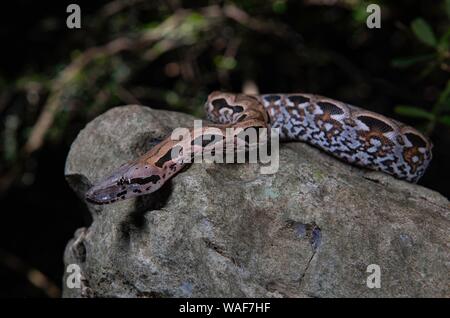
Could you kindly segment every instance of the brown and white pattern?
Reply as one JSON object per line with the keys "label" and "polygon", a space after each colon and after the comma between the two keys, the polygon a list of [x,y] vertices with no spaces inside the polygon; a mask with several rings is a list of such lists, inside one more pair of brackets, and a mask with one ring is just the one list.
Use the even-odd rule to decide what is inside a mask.
{"label": "brown and white pattern", "polygon": [[[432,157],[431,151],[432,145],[430,141],[415,129],[385,116],[318,95],[302,94],[272,94],[252,96],[248,95],[217,92],[213,92],[209,96],[205,106],[208,118],[212,123],[198,131],[191,130],[192,135],[210,134],[208,127],[218,128],[222,134],[204,139],[212,141],[199,144],[193,139],[194,154],[209,150],[219,142],[224,144],[225,129],[229,127],[246,129],[252,127],[279,128],[281,141],[304,141],[346,162],[362,167],[387,173],[401,179],[416,182],[424,173]],[[119,168],[110,176],[93,186],[86,194],[87,201],[98,204],[104,204],[156,191],[187,163],[181,151],[178,156],[172,156],[174,149],[180,145],[169,137],[138,159]]]}
{"label": "brown and white pattern", "polygon": [[424,173],[432,157],[431,153],[432,145],[421,133],[411,127],[379,114],[321,96],[304,94],[271,94],[261,96],[260,100],[268,111],[272,127],[279,127],[281,131],[281,138],[285,140],[295,140],[304,141],[317,147],[347,162],[363,167],[384,172],[415,183]]}

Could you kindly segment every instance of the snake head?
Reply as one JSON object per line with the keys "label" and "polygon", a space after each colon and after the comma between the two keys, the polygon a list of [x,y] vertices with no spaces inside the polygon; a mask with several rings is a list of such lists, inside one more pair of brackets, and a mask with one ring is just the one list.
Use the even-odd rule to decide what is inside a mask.
{"label": "snake head", "polygon": [[96,204],[103,204],[112,203],[116,201],[151,193],[159,189],[164,183],[163,172],[161,168],[139,162],[134,162],[123,165],[110,175],[92,186],[87,192],[85,196],[87,201]]}

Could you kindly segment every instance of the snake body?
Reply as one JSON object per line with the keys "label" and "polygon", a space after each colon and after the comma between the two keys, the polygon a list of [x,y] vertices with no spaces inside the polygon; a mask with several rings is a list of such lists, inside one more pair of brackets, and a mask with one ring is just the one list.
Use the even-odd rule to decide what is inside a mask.
{"label": "snake body", "polygon": [[[212,133],[207,128],[214,128],[223,135],[217,138],[205,138],[215,142],[197,143],[192,137],[193,153],[201,153],[220,143],[226,142],[224,138],[226,128],[231,127],[244,130],[250,127],[279,128],[281,141],[302,141],[312,145],[348,163],[369,169],[383,172],[411,182],[417,182],[424,173],[432,157],[432,144],[425,136],[413,128],[383,115],[322,96],[307,94],[278,94],[250,95],[214,92],[209,95],[204,107],[211,123],[207,126],[190,130],[191,136],[205,136]],[[118,168],[110,175],[93,186],[86,194],[87,201],[97,204],[105,204],[153,192],[157,190],[186,164],[182,152],[173,151],[180,145],[177,141],[167,137],[143,156]],[[180,153],[175,158],[173,153]]]}

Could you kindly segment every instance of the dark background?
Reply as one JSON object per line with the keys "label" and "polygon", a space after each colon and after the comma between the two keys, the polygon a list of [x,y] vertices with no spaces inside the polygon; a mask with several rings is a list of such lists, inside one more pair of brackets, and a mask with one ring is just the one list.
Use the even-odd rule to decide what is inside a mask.
{"label": "dark background", "polygon": [[[255,87],[261,92],[305,92],[323,95],[379,112],[407,123],[427,133],[434,142],[434,160],[420,183],[450,198],[448,163],[450,159],[450,52],[450,1],[362,1],[358,0],[248,1],[73,1],[81,6],[81,29],[68,29],[66,7],[71,2],[31,1],[16,0],[7,6],[2,5],[0,16],[0,192],[1,221],[0,236],[0,297],[59,297],[62,283],[64,247],[76,229],[89,224],[88,210],[70,189],[64,179],[64,164],[71,143],[87,122],[112,107],[136,103],[163,109],[177,110],[201,116],[202,105],[209,92],[218,89],[239,92],[245,87]],[[382,9],[381,29],[368,29],[366,8],[369,3],[379,3]]]}

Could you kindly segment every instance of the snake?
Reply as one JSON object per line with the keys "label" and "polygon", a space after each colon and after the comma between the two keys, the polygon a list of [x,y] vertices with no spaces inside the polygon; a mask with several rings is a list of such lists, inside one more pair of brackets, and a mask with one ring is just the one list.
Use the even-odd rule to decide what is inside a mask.
{"label": "snake", "polygon": [[[211,150],[218,143],[225,144],[225,130],[231,127],[241,131],[251,128],[278,128],[280,141],[298,141],[307,143],[349,164],[371,170],[383,172],[399,179],[415,183],[423,176],[432,158],[432,142],[416,129],[384,115],[319,95],[298,93],[288,94],[267,94],[255,95],[214,91],[208,96],[205,106],[208,122],[205,126],[189,129],[189,137],[194,148],[191,154],[184,155],[179,143],[169,136],[138,158],[124,164],[96,183],[87,191],[85,197],[88,202],[96,204],[106,204],[154,192],[159,189],[188,163],[185,157]],[[212,127],[218,132],[216,136],[208,136]],[[233,136],[233,144],[237,143]]]}

